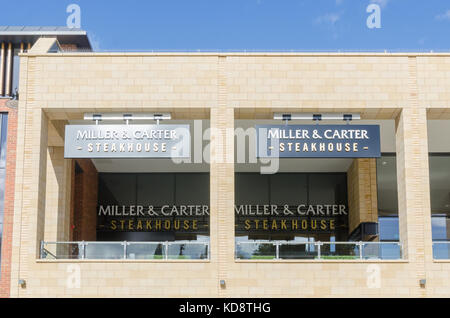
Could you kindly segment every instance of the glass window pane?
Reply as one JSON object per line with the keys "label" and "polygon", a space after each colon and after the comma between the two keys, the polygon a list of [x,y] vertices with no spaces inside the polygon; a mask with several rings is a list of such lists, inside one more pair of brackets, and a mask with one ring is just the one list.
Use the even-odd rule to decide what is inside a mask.
{"label": "glass window pane", "polygon": [[[398,199],[396,161],[396,155],[384,155],[376,160],[377,180],[377,197],[378,213],[379,235],[380,241],[399,241],[399,230],[398,207]],[[396,253],[398,247],[394,245],[390,246],[382,245],[382,253],[386,254],[384,257],[390,258],[386,255],[397,255]]]}
{"label": "glass window pane", "polygon": [[430,190],[431,210],[432,214],[439,214],[450,213],[450,156],[437,156],[433,155],[429,157],[430,175]]}
{"label": "glass window pane", "polygon": [[[188,215],[189,211],[203,212],[205,207],[208,213],[209,199],[209,173],[146,173],[142,174],[132,173],[100,173],[99,178],[99,205],[106,206],[118,205],[117,216],[101,215],[97,216],[97,241],[162,241],[185,240],[209,240],[209,213]],[[127,214],[121,215],[127,208],[131,211],[132,205],[135,214]],[[154,211],[157,215],[151,215],[149,211]],[[139,207],[142,214],[136,214]],[[161,213],[163,205],[166,213]]]}
{"label": "glass window pane", "polygon": [[434,216],[431,218],[432,224],[432,239],[435,240],[446,240],[447,238],[447,226],[446,228],[447,218],[444,216]]}
{"label": "glass window pane", "polygon": [[318,204],[324,205],[325,204],[345,204],[347,201],[347,193],[346,174],[310,174],[309,179],[309,204],[313,205]]}
{"label": "glass window pane", "polygon": [[433,243],[433,258],[436,259],[449,259],[450,253],[450,242],[436,241],[434,242]]}
{"label": "glass window pane", "polygon": [[270,184],[271,200],[271,204],[284,205],[292,205],[307,204],[307,174],[276,174],[270,176]]}
{"label": "glass window pane", "polygon": [[378,207],[378,212],[380,216],[391,215],[398,215],[398,203],[396,165],[396,156],[383,156],[377,160],[377,185]]}
{"label": "glass window pane", "polygon": [[99,205],[123,205],[127,206],[136,204],[136,175],[130,174],[99,174]]}
{"label": "glass window pane", "polygon": [[269,204],[269,176],[255,173],[240,173],[236,174],[235,185],[235,201],[237,205],[250,204],[261,204]]}
{"label": "glass window pane", "polygon": [[20,49],[14,49],[13,64],[12,84],[12,88],[11,92],[13,96],[16,92],[16,90],[18,91],[19,84],[20,64],[20,57],[17,55],[20,53]]}
{"label": "glass window pane", "polygon": [[[311,217],[312,211],[318,211],[319,207],[313,205],[319,205],[323,210],[327,204],[326,210],[332,206],[347,205],[346,173],[280,173],[273,175],[264,175],[257,173],[237,173],[235,183],[235,194],[237,207],[235,220],[236,228],[236,237],[245,237],[250,240],[294,240],[300,238],[310,238],[322,241],[329,241],[331,237],[337,237],[341,240],[346,240],[348,236],[348,215],[336,216],[327,216],[317,219]],[[290,205],[292,214],[282,214],[284,205]],[[303,205],[303,214],[297,214],[299,205]],[[273,214],[271,205],[275,205],[277,209]],[[307,216],[305,208],[309,211]]]}
{"label": "glass window pane", "polygon": [[1,132],[0,139],[0,168],[5,168],[6,164],[7,141],[7,130],[8,124],[7,126],[8,115],[6,114],[1,114],[1,125],[0,134]]}
{"label": "glass window pane", "polygon": [[[450,234],[448,229],[450,217],[450,156],[443,154],[436,155],[432,153],[429,157],[430,197],[431,207],[432,237],[433,241],[446,241],[450,239]],[[444,245],[440,245],[435,248],[440,248]]]}
{"label": "glass window pane", "polygon": [[165,252],[165,248],[163,244],[159,242],[157,243],[144,243],[128,243],[127,250],[127,259],[162,259]]}
{"label": "glass window pane", "polygon": [[378,222],[379,220],[379,226],[380,240],[383,241],[398,241],[399,239],[399,226],[398,217],[379,217]]}
{"label": "glass window pane", "polygon": [[141,205],[146,206],[151,205],[156,206],[169,205],[173,205],[175,200],[174,198],[175,176],[172,174],[163,174],[154,173],[150,174],[137,174],[137,205]]}
{"label": "glass window pane", "polygon": [[209,174],[203,173],[181,173],[176,175],[175,200],[176,205],[187,205],[191,204],[196,205],[209,205]]}
{"label": "glass window pane", "polygon": [[3,223],[4,205],[5,183],[5,179],[6,171],[5,169],[0,169],[0,223]]}

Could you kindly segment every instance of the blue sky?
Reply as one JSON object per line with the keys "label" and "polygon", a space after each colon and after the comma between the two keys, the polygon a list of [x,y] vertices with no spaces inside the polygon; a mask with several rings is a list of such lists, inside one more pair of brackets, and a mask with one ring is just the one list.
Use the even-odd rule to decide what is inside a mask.
{"label": "blue sky", "polygon": [[[73,2],[81,6],[81,27],[87,31],[96,49],[103,50],[295,50],[412,50],[416,51],[429,50],[450,50],[450,0],[261,0],[131,0],[121,1],[113,0],[17,0],[11,1],[1,0],[2,11],[9,13],[0,15],[0,25],[66,25],[67,16],[66,7]],[[367,16],[366,8],[373,1],[381,6],[381,29],[369,29],[366,25]]]}

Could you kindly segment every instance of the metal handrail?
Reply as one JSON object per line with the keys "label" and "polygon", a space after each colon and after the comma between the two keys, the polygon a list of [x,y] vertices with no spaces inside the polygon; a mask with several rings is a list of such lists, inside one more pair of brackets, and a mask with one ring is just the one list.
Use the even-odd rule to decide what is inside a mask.
{"label": "metal handrail", "polygon": [[[128,253],[128,247],[134,245],[160,245],[164,246],[163,254],[161,255],[163,260],[169,259],[172,255],[169,254],[169,247],[176,245],[201,245],[205,246],[206,250],[205,257],[199,257],[198,259],[210,259],[210,245],[209,241],[195,241],[184,240],[180,241],[57,241],[51,242],[41,241],[41,247],[40,254],[41,258],[45,258],[44,252],[50,255],[56,259],[59,257],[50,252],[45,247],[48,245],[68,245],[72,244],[78,246],[78,250],[75,256],[81,259],[86,259],[86,247],[90,245],[123,245],[123,254],[121,259],[130,259]],[[66,258],[70,258],[68,254]],[[157,256],[156,254],[153,256]]]}
{"label": "metal handrail", "polygon": [[[322,242],[320,241],[310,242],[282,241],[251,240],[253,241],[237,241],[236,244],[235,255],[237,259],[239,259],[238,250],[238,246],[242,244],[267,244],[275,246],[275,254],[273,259],[277,260],[281,259],[280,256],[280,246],[285,245],[312,245],[316,249],[317,253],[316,259],[320,260],[328,258],[327,256],[323,257],[322,252],[322,246],[326,245],[330,246],[335,245],[353,245],[354,247],[358,247],[358,258],[362,261],[364,258],[363,249],[365,245],[378,245],[378,246],[395,244],[399,246],[399,259],[402,259],[403,255],[402,250],[402,243],[394,241],[390,242],[385,241],[381,242],[349,241],[351,242]],[[354,256],[356,255],[335,255],[337,257]]]}
{"label": "metal handrail", "polygon": [[90,244],[122,244],[127,243],[128,245],[133,244],[159,244],[166,243],[166,242],[170,244],[205,244],[209,245],[209,241],[197,241],[182,240],[178,241],[40,241],[44,244],[77,244],[81,243]]}
{"label": "metal handrail", "polygon": [[365,244],[372,244],[376,245],[387,244],[397,244],[401,245],[401,243],[397,241],[382,241],[378,242],[370,241],[338,241],[334,242],[330,241],[316,241],[312,242],[292,241],[277,240],[272,241],[262,240],[249,240],[247,241],[237,241],[236,243],[241,244],[239,243],[250,244],[258,243],[263,244],[268,244],[279,243],[295,245],[300,244],[314,244],[318,243],[323,244],[355,244],[355,245],[360,243],[364,245]]}
{"label": "metal handrail", "polygon": [[[239,259],[238,250],[238,245],[253,244],[267,244],[275,247],[275,251],[273,258],[278,260],[281,259],[280,254],[280,246],[293,245],[307,245],[315,247],[311,252],[317,253],[316,259],[326,259],[329,257],[342,257],[349,256],[361,259],[365,258],[363,248],[368,245],[372,245],[379,246],[396,244],[399,248],[399,259],[402,259],[402,244],[399,242],[366,242],[362,241],[354,242],[325,242],[317,241],[313,242],[279,241],[252,240],[254,241],[236,241],[236,258]],[[86,247],[90,245],[101,245],[105,244],[112,245],[121,245],[123,248],[123,254],[117,258],[117,252],[110,255],[117,259],[130,259],[128,251],[128,247],[135,245],[162,245],[161,255],[157,254],[152,256],[160,256],[162,260],[167,260],[172,256],[169,252],[169,247],[175,245],[203,245],[206,249],[205,254],[201,253],[197,259],[210,259],[210,241],[194,241],[184,240],[182,241],[147,241],[143,242],[135,241],[72,241],[63,242],[61,241],[49,242],[41,241],[41,258],[45,258],[46,255],[50,255],[56,259],[58,258],[58,253],[54,254],[48,250],[47,245],[67,245],[74,244],[78,249],[73,256],[82,259],[86,259]],[[358,255],[323,255],[324,251],[323,246],[348,245],[358,247]],[[70,259],[70,254],[66,256]],[[103,258],[94,258],[98,260]]]}

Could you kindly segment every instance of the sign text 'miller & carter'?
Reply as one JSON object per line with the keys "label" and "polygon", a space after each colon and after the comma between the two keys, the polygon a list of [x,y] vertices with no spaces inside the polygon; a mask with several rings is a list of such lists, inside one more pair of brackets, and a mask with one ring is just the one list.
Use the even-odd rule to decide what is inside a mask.
{"label": "sign text 'miller & carter'", "polygon": [[65,135],[65,158],[185,158],[190,157],[190,129],[189,125],[164,125],[67,125]]}
{"label": "sign text 'miller & carter'", "polygon": [[379,125],[256,125],[257,137],[257,153],[260,158],[276,157],[285,158],[305,157],[316,158],[324,157],[333,158],[347,157],[348,158],[371,158],[380,156],[380,129]]}

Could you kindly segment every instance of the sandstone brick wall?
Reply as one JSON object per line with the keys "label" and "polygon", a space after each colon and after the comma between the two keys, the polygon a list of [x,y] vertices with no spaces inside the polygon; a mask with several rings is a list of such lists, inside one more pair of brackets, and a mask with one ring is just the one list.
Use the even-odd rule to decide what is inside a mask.
{"label": "sandstone brick wall", "polygon": [[[11,297],[83,296],[200,297],[221,296],[248,297],[369,296],[442,297],[450,295],[449,262],[432,260],[426,121],[427,108],[433,108],[436,115],[450,106],[447,94],[450,81],[447,70],[450,66],[450,56],[443,54],[292,54],[138,53],[121,54],[117,53],[48,54],[36,53],[24,54],[21,63],[21,74],[17,164],[24,168],[17,172],[11,284]],[[211,126],[223,132],[234,127],[233,119],[261,118],[269,119],[274,111],[319,112],[360,112],[363,119],[393,119],[397,120],[396,137],[400,226],[400,238],[405,250],[405,259],[396,261],[257,261],[239,261],[234,259],[234,164],[227,162],[211,162],[211,259],[207,261],[74,261],[37,261],[39,241],[43,238],[46,192],[46,171],[47,163],[47,137],[48,121],[81,119],[84,112],[107,112],[111,111],[170,111],[175,118],[211,118]],[[217,153],[219,145],[227,153],[233,152],[233,144],[213,139],[211,153]],[[81,285],[74,288],[66,283],[74,271],[80,273]],[[374,287],[369,284],[372,275],[378,275],[380,284]],[[27,288],[17,287],[18,278],[27,280]],[[421,288],[418,281],[427,278],[426,288]],[[220,288],[219,279],[226,280],[226,288]]]}
{"label": "sandstone brick wall", "polygon": [[377,200],[376,159],[370,158],[359,159],[354,159],[352,164],[347,172],[348,197],[349,219],[349,234],[362,222],[378,222],[378,217]]}

